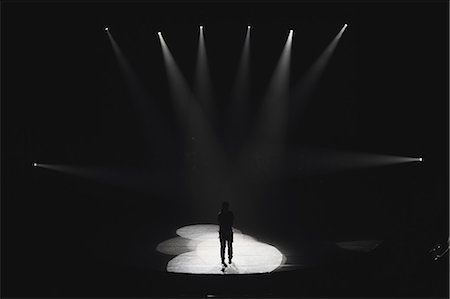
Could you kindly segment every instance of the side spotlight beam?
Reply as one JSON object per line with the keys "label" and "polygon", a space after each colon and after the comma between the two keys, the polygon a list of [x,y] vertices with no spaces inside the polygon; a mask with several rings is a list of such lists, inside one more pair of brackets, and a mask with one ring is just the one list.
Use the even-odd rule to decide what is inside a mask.
{"label": "side spotlight beam", "polygon": [[316,149],[308,149],[304,148],[296,151],[288,153],[287,165],[294,173],[307,176],[312,175],[326,174],[330,173],[360,169],[377,167],[416,162],[421,162],[424,160],[419,157],[412,157],[383,154],[359,152],[314,148]]}
{"label": "side spotlight beam", "polygon": [[35,167],[70,175],[104,184],[128,188],[135,190],[144,191],[160,192],[164,194],[173,192],[173,185],[178,183],[179,178],[175,170],[166,169],[156,172],[152,172],[136,169],[120,169],[105,167],[71,165],[39,163],[33,163]]}

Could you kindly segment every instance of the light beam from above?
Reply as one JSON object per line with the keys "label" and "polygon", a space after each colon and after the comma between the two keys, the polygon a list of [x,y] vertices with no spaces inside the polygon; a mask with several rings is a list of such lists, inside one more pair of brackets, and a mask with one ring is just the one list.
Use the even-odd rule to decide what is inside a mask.
{"label": "light beam from above", "polygon": [[198,46],[197,59],[196,67],[195,84],[195,93],[204,111],[206,117],[210,120],[212,120],[213,112],[213,107],[212,105],[213,101],[212,88],[210,78],[210,74],[204,36],[203,26],[200,26]]}
{"label": "light beam from above", "polygon": [[163,36],[161,32],[158,32],[158,35],[162,51],[165,64],[172,97],[175,102],[175,108],[180,120],[186,121],[186,114],[188,106],[193,97],[192,93],[171,53]]}
{"label": "light beam from above", "polygon": [[155,148],[163,145],[161,142],[155,142],[155,140],[162,140],[166,133],[167,127],[166,120],[162,119],[160,114],[138,78],[131,65],[125,56],[109,30],[106,30],[107,34],[120,68],[121,73],[126,82],[129,91],[131,95],[132,103],[141,123],[144,127],[145,131],[144,139],[148,148]]}
{"label": "light beam from above", "polygon": [[279,159],[271,159],[272,171],[267,175],[270,177],[277,176],[279,172],[282,159],[280,153],[285,150],[281,147],[273,147],[272,144],[284,144],[287,128],[287,123],[289,92],[289,84],[291,55],[293,40],[293,31],[290,30],[287,39],[280,57],[268,86],[268,88],[263,98],[260,110],[257,117],[256,127],[252,137],[245,143],[239,158],[240,172],[247,173],[251,176],[255,175],[256,168],[252,166],[252,158],[255,154],[262,153],[266,156],[279,157]]}
{"label": "light beam from above", "polygon": [[314,63],[303,77],[297,84],[294,91],[292,97],[293,107],[294,108],[290,109],[292,118],[294,119],[298,117],[298,110],[304,106],[317,84],[336,48],[344,32],[347,27],[346,23],[323,52]]}
{"label": "light beam from above", "polygon": [[290,30],[283,50],[273,74],[267,90],[263,98],[258,127],[257,138],[262,138],[265,142],[274,143],[272,142],[279,143],[284,141],[285,129],[288,104],[290,69],[293,34],[293,30]]}
{"label": "light beam from above", "polygon": [[[187,83],[173,57],[165,41],[164,37],[160,34],[159,38],[162,50],[175,109],[180,125],[188,152],[190,153],[185,161],[188,165],[190,169],[196,168],[197,163],[206,166],[196,170],[195,175],[189,174],[190,177],[194,177],[189,183],[194,196],[205,209],[217,206],[217,202],[211,200],[211,194],[217,193],[217,188],[223,188],[224,183],[229,181],[226,176],[229,166],[222,151],[220,144],[213,132],[209,122],[207,121],[198,101],[194,97]],[[205,180],[208,180],[209,184],[204,184]]]}
{"label": "light beam from above", "polygon": [[226,131],[229,135],[228,138],[231,142],[235,142],[236,140],[243,133],[242,128],[244,127],[247,120],[246,115],[246,109],[251,101],[249,101],[250,91],[250,26],[248,26],[246,32],[244,43],[238,67],[235,81],[232,88],[227,115],[230,115],[229,122],[230,129]]}

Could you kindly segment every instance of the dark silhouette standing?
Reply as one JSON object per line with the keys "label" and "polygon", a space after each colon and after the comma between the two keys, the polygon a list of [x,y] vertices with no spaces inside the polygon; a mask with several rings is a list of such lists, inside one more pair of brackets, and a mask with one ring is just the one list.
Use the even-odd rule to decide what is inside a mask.
{"label": "dark silhouette standing", "polygon": [[226,268],[227,264],[225,262],[225,246],[228,245],[228,254],[229,262],[231,265],[232,261],[233,247],[232,249],[233,235],[232,227],[233,225],[234,217],[233,213],[229,209],[229,202],[223,202],[221,210],[218,215],[219,231],[220,246],[222,263]]}

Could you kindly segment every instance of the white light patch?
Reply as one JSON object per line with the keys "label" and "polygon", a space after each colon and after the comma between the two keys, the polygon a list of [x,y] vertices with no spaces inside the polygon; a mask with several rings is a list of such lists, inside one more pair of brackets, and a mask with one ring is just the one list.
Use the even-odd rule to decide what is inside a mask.
{"label": "white light patch", "polygon": [[35,166],[39,165],[37,163],[33,163],[33,166],[37,167]]}
{"label": "white light patch", "polygon": [[[208,224],[195,224],[197,225],[192,225],[183,227],[177,230],[176,234],[184,238],[192,240],[207,240],[217,236],[218,239],[218,233],[219,229],[218,225]],[[236,235],[236,233],[240,233],[242,232],[238,230],[233,228],[233,231]]]}
{"label": "white light patch", "polygon": [[[284,259],[282,254],[278,249],[271,245],[260,242],[250,236],[242,234],[239,230],[234,230],[233,255],[232,263],[225,268],[222,268],[220,254],[220,245],[217,225],[192,225],[177,230],[177,234],[186,238],[191,238],[192,242],[188,246],[196,244],[195,248],[191,251],[180,254],[168,262],[167,268],[167,272],[197,274],[245,274],[268,273],[273,271],[282,265]],[[226,260],[228,260],[227,249],[226,250]]]}
{"label": "white light patch", "polygon": [[105,27],[105,31],[108,31],[109,30],[108,27]]}

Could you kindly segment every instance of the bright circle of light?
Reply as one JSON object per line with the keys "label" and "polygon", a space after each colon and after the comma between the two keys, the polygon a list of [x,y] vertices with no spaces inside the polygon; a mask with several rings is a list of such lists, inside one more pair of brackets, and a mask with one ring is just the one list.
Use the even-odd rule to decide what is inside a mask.
{"label": "bright circle of light", "polygon": [[[184,238],[194,240],[205,240],[213,238],[216,239],[218,238],[219,225],[207,224],[195,224],[197,225],[192,225],[186,226],[181,228],[176,231],[176,234]],[[233,229],[234,234],[235,233],[241,233],[238,229]]]}
{"label": "bright circle of light", "polygon": [[232,263],[223,271],[220,255],[220,245],[217,225],[203,225],[193,225],[184,227],[177,230],[177,234],[185,238],[191,239],[196,244],[191,251],[180,254],[168,262],[167,267],[167,272],[195,274],[245,274],[268,273],[273,271],[283,264],[283,255],[278,249],[271,245],[258,241],[250,236],[242,234],[237,230],[234,231],[233,249],[233,256]]}

